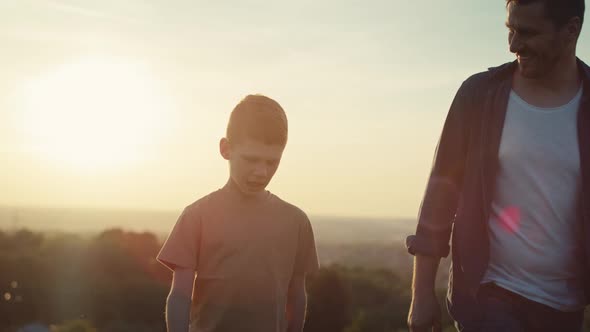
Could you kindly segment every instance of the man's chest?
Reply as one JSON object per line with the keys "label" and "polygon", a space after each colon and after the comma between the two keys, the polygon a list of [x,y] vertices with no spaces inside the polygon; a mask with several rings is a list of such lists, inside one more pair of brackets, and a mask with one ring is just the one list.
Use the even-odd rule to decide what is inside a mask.
{"label": "man's chest", "polygon": [[504,169],[521,169],[526,172],[535,172],[547,174],[553,173],[578,175],[580,170],[580,162],[576,116],[576,112],[567,111],[559,112],[546,112],[525,110],[517,106],[511,107],[512,103],[509,104],[503,128],[498,156],[500,167]]}

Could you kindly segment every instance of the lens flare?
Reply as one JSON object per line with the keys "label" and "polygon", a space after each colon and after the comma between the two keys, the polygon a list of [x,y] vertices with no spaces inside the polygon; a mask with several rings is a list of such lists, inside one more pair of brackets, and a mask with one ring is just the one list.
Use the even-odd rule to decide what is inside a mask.
{"label": "lens flare", "polygon": [[501,226],[506,232],[511,234],[515,233],[519,230],[520,226],[521,216],[521,212],[519,208],[515,206],[511,206],[504,208],[501,212],[499,216],[499,222]]}

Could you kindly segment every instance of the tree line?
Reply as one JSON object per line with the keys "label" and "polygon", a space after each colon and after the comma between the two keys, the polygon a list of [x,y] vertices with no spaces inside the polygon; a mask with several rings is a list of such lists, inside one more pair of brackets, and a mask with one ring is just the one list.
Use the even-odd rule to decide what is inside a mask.
{"label": "tree line", "polygon": [[[164,309],[172,274],[155,260],[162,243],[153,233],[126,232],[120,229],[112,229],[93,236],[57,233],[40,233],[24,230],[0,233],[0,331],[15,332],[43,331],[60,332],[128,332],[165,332]],[[340,263],[325,265],[308,280],[308,311],[305,332],[395,332],[406,331],[406,316],[411,297],[409,269],[401,269],[403,273],[391,269],[351,266]],[[454,331],[449,317],[444,315],[446,331]],[[443,302],[444,290],[440,289],[439,294]]]}

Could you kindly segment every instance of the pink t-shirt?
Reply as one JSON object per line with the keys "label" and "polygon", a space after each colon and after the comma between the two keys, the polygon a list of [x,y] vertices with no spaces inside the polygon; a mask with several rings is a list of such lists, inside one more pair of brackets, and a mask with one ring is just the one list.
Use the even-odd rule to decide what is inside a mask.
{"label": "pink t-shirt", "polygon": [[158,255],[158,260],[172,270],[177,266],[194,269],[197,275],[194,286],[191,316],[191,332],[230,332],[241,331],[264,332],[284,332],[287,326],[285,310],[289,283],[292,275],[315,272],[319,267],[312,227],[304,212],[270,193],[255,202],[246,202],[235,193],[223,188],[206,196],[187,207],[183,212]]}

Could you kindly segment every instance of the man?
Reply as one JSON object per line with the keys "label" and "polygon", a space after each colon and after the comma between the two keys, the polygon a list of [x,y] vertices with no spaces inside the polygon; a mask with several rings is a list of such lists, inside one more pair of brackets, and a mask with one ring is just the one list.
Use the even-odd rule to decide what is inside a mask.
{"label": "man", "polygon": [[249,95],[234,108],[230,117],[226,137],[220,140],[220,152],[223,158],[229,161],[229,178],[224,187],[196,201],[185,209],[158,255],[158,260],[174,272],[172,285],[166,308],[167,327],[170,332],[190,331],[195,332],[302,332],[306,307],[305,276],[319,269],[312,227],[304,212],[265,190],[278,167],[287,141],[287,119],[282,107],[275,101],[262,95]]}
{"label": "man", "polygon": [[407,247],[415,256],[412,300],[408,320],[411,331],[440,331],[440,307],[436,299],[434,282],[440,258],[448,255],[451,237],[452,258],[447,305],[459,331],[581,331],[584,307],[590,301],[590,68],[576,57],[576,45],[582,26],[585,6],[583,0],[506,0],[507,22],[510,51],[516,55],[516,61],[472,76],[459,89],[447,117],[420,212],[416,235],[407,238]]}

